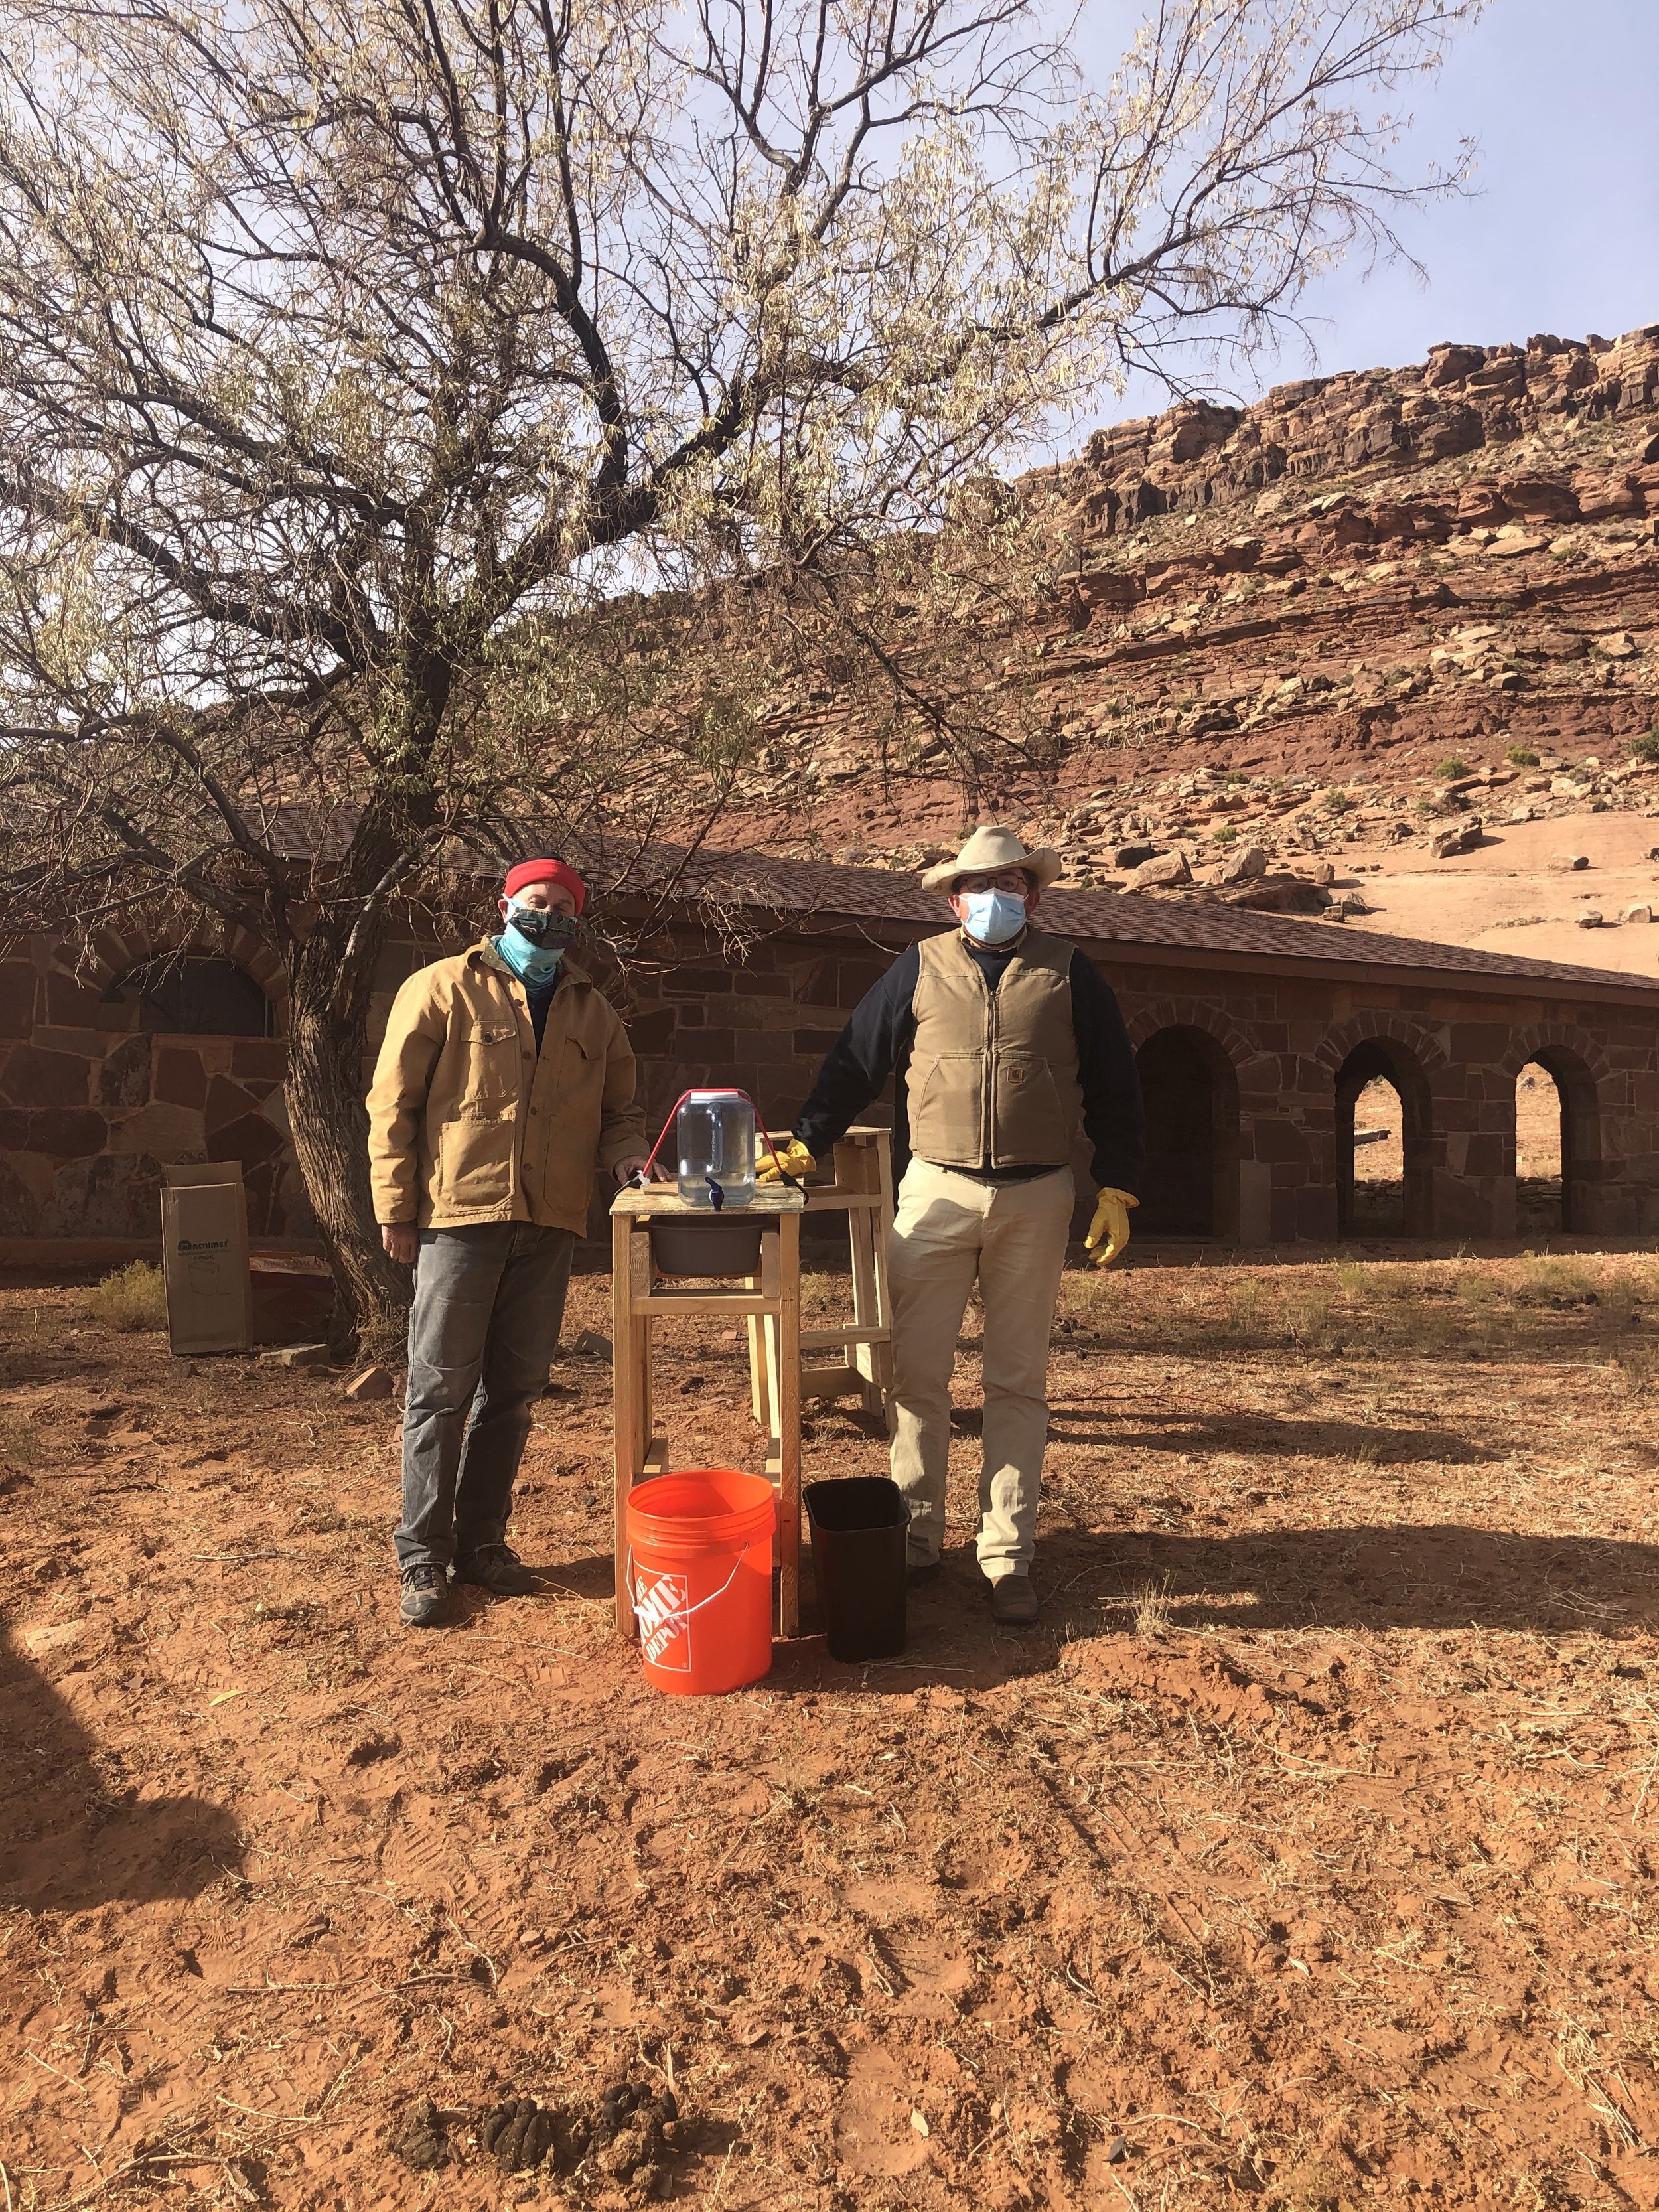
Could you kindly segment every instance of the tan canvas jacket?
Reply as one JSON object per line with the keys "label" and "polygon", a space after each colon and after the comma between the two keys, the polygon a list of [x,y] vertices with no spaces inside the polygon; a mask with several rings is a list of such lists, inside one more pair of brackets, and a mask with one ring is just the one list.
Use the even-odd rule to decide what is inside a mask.
{"label": "tan canvas jacket", "polygon": [[642,1107],[635,1103],[635,1061],[623,1023],[587,975],[566,956],[538,1056],[526,990],[486,939],[461,956],[439,960],[408,978],[394,1000],[368,1099],[372,1188],[379,1222],[441,1228],[514,1220],[583,1232],[597,1170],[609,1170],[631,1153],[646,1152]]}

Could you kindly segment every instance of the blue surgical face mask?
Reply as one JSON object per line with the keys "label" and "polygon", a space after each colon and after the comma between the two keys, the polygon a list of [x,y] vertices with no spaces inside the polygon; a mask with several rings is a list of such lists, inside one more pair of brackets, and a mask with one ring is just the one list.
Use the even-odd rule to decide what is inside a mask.
{"label": "blue surgical face mask", "polygon": [[962,925],[969,937],[984,945],[1002,945],[1017,937],[1027,925],[1026,901],[1023,896],[1000,890],[963,894],[961,902],[965,910]]}
{"label": "blue surgical face mask", "polygon": [[494,943],[507,965],[531,988],[544,987],[557,975],[566,945],[577,931],[575,918],[557,911],[525,905],[515,900],[509,902],[505,927]]}

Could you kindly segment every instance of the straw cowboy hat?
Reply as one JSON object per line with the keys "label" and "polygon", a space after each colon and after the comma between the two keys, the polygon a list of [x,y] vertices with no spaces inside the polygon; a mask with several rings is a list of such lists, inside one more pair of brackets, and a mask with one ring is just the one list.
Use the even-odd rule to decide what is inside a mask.
{"label": "straw cowboy hat", "polygon": [[927,869],[921,879],[924,888],[951,890],[957,878],[971,874],[994,874],[1012,867],[1022,868],[1033,877],[1039,888],[1048,887],[1062,872],[1063,860],[1052,848],[1027,849],[1017,834],[1001,826],[982,826],[975,830],[956,856]]}

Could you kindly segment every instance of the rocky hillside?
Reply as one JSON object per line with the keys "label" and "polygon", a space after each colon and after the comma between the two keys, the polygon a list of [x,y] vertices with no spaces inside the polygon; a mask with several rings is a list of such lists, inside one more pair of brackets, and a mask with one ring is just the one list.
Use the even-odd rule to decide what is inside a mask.
{"label": "rocky hillside", "polygon": [[[1068,879],[1082,884],[1167,882],[1169,896],[1225,897],[1364,919],[1365,874],[1458,867],[1522,825],[1564,818],[1563,850],[1588,842],[1581,817],[1659,809],[1659,324],[1619,338],[1436,348],[1425,365],[1301,380],[1243,410],[1198,402],[1097,433],[1081,457],[1024,480],[1032,525],[1064,549],[1055,586],[1010,636],[1006,681],[1027,686],[1060,749],[1059,773],[1012,778],[993,809],[1066,853]],[[860,732],[832,696],[792,720],[810,811],[757,820],[757,842],[907,867],[942,848],[960,826],[961,797],[945,781],[910,776],[884,789],[860,769]],[[1551,869],[1555,851],[1539,856],[1537,831],[1526,838],[1526,873]],[[1320,876],[1349,896],[1315,901],[1308,879]],[[1501,917],[1510,928],[1583,917]]]}

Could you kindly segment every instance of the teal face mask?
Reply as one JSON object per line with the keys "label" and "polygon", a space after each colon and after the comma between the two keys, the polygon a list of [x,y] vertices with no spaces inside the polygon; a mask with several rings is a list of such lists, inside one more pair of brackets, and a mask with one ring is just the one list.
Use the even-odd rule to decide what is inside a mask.
{"label": "teal face mask", "polygon": [[494,940],[497,951],[516,975],[529,988],[543,988],[557,975],[566,945],[576,933],[577,925],[573,916],[534,907],[522,906],[516,902],[509,902],[505,928]]}
{"label": "teal face mask", "polygon": [[961,902],[966,910],[962,927],[975,941],[986,945],[1001,945],[1016,938],[1027,925],[1026,902],[1023,897],[1000,890],[964,894]]}

